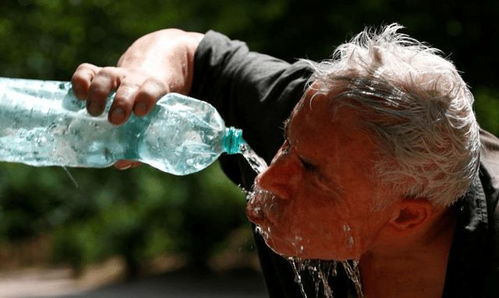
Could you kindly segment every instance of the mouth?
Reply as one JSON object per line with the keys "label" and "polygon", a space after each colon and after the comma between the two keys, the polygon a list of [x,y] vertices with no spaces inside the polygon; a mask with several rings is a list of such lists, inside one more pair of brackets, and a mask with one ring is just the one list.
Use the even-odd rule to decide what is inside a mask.
{"label": "mouth", "polygon": [[314,213],[310,214],[296,207],[291,200],[282,199],[272,193],[256,187],[247,196],[246,214],[248,219],[257,226],[255,232],[262,237],[268,247],[278,254],[284,257],[294,257],[312,259],[335,260],[357,259],[361,254],[362,243],[356,227],[345,218],[337,216],[325,221],[318,221]]}
{"label": "mouth", "polygon": [[261,226],[263,226],[269,223],[273,223],[273,220],[271,218],[270,213],[275,207],[276,196],[272,193],[263,189],[262,189],[255,185],[252,192],[248,193],[247,198],[246,214],[249,220],[255,224]]}
{"label": "mouth", "polygon": [[249,220],[256,225],[256,232],[261,235],[267,246],[272,249],[276,253],[285,257],[297,257],[302,255],[304,251],[302,243],[303,238],[287,230],[288,226],[286,225],[283,226],[279,217],[283,211],[284,206],[280,203],[280,199],[272,193],[255,186],[253,191],[248,194],[247,199],[246,214]]}
{"label": "mouth", "polygon": [[246,213],[247,218],[252,222],[258,225],[260,223],[265,219],[265,215],[263,210],[262,208],[257,202],[258,199],[255,198],[256,195],[252,192],[253,193],[249,193],[247,198]]}

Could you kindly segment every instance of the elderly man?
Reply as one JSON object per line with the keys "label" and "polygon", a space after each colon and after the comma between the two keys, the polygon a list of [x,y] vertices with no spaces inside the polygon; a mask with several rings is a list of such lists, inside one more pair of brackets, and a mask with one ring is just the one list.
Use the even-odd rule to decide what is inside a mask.
{"label": "elderly man", "polygon": [[[271,57],[248,51],[245,45],[214,32],[204,35],[173,30],[159,31],[142,37],[125,52],[116,67],[101,68],[90,64],[82,64],[73,75],[73,86],[78,98],[87,99],[87,110],[94,115],[102,113],[106,96],[113,88],[118,93],[108,116],[111,123],[122,124],[133,111],[138,117],[148,113],[159,96],[172,91],[185,93],[212,103],[220,112],[228,124],[242,128],[246,139],[257,152],[273,164],[257,178],[255,189],[248,204],[248,217],[259,226],[262,237],[256,234],[256,241],[270,297],[301,297],[303,292],[314,295],[316,288],[305,280],[303,289],[293,281],[295,276],[285,257],[330,260],[358,260],[365,297],[496,297],[497,254],[495,246],[497,241],[495,208],[498,197],[498,140],[483,131],[481,147],[478,127],[471,108],[473,97],[452,64],[438,55],[438,51],[398,33],[400,26],[393,24],[376,33],[365,31],[336,50],[332,59],[321,63],[300,61],[291,65]],[[233,181],[249,189],[254,183],[255,176],[240,157],[227,156],[220,159],[223,169]],[[334,297],[354,297],[354,288],[341,271],[330,279]],[[136,164],[122,160],[116,167],[126,168]]]}

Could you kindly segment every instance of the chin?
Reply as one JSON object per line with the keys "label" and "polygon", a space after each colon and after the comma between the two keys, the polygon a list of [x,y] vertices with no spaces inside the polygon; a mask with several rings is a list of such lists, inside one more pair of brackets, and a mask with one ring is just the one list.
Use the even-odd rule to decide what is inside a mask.
{"label": "chin", "polygon": [[333,261],[344,261],[348,260],[359,259],[360,255],[355,247],[350,248],[344,247],[335,249],[334,247],[328,246],[326,249],[324,243],[319,243],[315,245],[306,244],[304,243],[310,241],[292,241],[297,237],[277,237],[273,235],[262,235],[263,238],[268,247],[272,249],[276,253],[286,258],[312,259]]}
{"label": "chin", "polygon": [[290,244],[291,243],[279,240],[278,240],[271,238],[263,237],[267,246],[277,254],[281,255],[282,257],[289,258],[293,257],[298,258],[303,258],[303,259],[307,258],[305,254],[304,253],[304,249],[295,246]]}

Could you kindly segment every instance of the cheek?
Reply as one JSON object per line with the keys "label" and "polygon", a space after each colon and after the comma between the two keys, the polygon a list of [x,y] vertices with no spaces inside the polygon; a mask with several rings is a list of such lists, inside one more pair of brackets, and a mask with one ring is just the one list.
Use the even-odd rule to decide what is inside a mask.
{"label": "cheek", "polygon": [[289,204],[287,210],[280,210],[278,221],[274,221],[275,225],[268,227],[268,244],[282,254],[305,258],[342,260],[356,258],[358,254],[359,249],[356,244],[360,244],[360,239],[358,231],[358,223],[350,223],[343,212],[339,212],[340,209],[335,208],[334,204],[319,204],[309,199],[307,204]]}
{"label": "cheek", "polygon": [[361,238],[356,225],[345,220],[323,219],[319,219],[309,218],[308,224],[303,227],[300,231],[300,235],[303,239],[304,254],[311,258],[328,259],[342,260],[355,258],[358,254],[360,241]]}
{"label": "cheek", "polygon": [[[348,198],[336,198],[326,195],[321,195],[305,186],[300,193],[295,193],[292,198],[286,200],[271,196],[256,196],[248,202],[248,215],[251,221],[258,225],[268,246],[281,255],[304,258],[344,260],[349,259],[358,259],[364,250],[367,237],[370,230],[365,227],[367,218],[359,208],[358,204],[346,204]],[[354,205],[357,209],[351,209]]]}
{"label": "cheek", "polygon": [[368,214],[359,209],[355,210],[350,210],[348,205],[342,204],[319,204],[309,203],[305,206],[294,205],[292,211],[288,212],[283,212],[281,220],[278,225],[268,236],[275,241],[276,250],[287,248],[290,246],[292,250],[287,255],[297,256],[304,258],[337,260],[358,259],[365,253],[375,238],[377,233],[377,227],[373,226],[372,221],[376,220],[376,214]]}

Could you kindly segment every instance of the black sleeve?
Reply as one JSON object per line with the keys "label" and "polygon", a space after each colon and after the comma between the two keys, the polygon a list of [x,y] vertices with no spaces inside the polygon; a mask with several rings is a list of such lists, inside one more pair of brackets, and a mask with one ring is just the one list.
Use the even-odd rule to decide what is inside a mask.
{"label": "black sleeve", "polygon": [[[282,124],[303,94],[306,82],[311,74],[311,70],[306,63],[300,62],[291,64],[269,56],[249,51],[245,43],[231,40],[221,34],[209,31],[199,45],[195,56],[194,75],[191,96],[211,103],[220,113],[228,126],[233,126],[243,129],[243,137],[258,154],[269,162],[283,141]],[[265,245],[260,235],[255,234],[256,241],[269,296],[273,298],[301,298],[300,290],[294,280],[294,275],[287,261],[276,254]],[[227,176],[236,184],[249,190],[253,184],[255,173],[249,167],[247,162],[239,155],[222,155],[219,160],[222,168]]]}
{"label": "black sleeve", "polygon": [[257,153],[269,162],[283,141],[282,122],[288,117],[291,111],[303,94],[306,82],[312,72],[307,63],[303,62],[297,62],[293,64],[262,54],[250,51],[244,42],[231,40],[219,33],[209,30],[199,45],[195,55],[194,74],[191,96],[211,103],[220,113],[228,126],[233,126],[243,129],[243,137]]}

